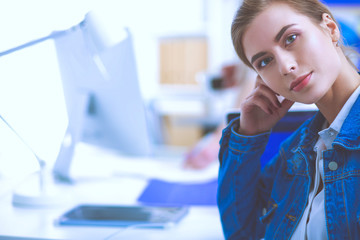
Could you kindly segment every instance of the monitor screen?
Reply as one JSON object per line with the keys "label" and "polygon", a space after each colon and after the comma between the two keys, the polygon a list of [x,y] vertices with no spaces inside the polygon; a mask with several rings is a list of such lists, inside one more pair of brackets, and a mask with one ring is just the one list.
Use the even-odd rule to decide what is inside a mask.
{"label": "monitor screen", "polygon": [[268,143],[264,152],[261,158],[261,165],[262,167],[273,157],[277,154],[279,150],[280,144],[296,130],[303,123],[308,119],[314,115],[316,111],[314,110],[310,110],[308,111],[289,111],[274,127],[270,135]]}
{"label": "monitor screen", "polygon": [[[270,135],[268,143],[264,152],[260,160],[262,167],[273,157],[277,154],[279,150],[280,144],[296,130],[302,124],[308,119],[312,117],[316,113],[316,109],[310,108],[308,110],[304,109],[300,110],[290,109],[282,119],[274,126]],[[229,122],[236,117],[238,117],[240,113],[238,112],[232,112],[227,115],[227,122]]]}
{"label": "monitor screen", "polygon": [[128,29],[119,28],[119,31],[123,31],[123,37],[118,43],[111,45],[101,44],[101,31],[98,32],[90,15],[86,15],[85,20],[71,30],[65,35],[55,39],[55,43],[69,121],[68,128],[54,167],[55,174],[61,178],[69,178],[71,163],[76,143],[80,141],[116,150],[120,153],[128,155],[145,156],[150,154],[151,148],[151,143],[147,125],[145,109],[141,95],[138,80],[135,58],[132,43],[132,37]]}

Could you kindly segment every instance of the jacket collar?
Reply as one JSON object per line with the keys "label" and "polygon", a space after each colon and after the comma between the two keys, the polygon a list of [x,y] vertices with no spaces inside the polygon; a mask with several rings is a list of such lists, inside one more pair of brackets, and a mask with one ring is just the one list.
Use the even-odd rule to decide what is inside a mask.
{"label": "jacket collar", "polygon": [[353,106],[350,111],[348,116],[345,120],[339,134],[338,135],[333,144],[335,147],[335,145],[342,146],[349,149],[360,149],[360,95],[359,95]]}
{"label": "jacket collar", "polygon": [[319,111],[308,121],[310,121],[308,125],[304,128],[303,127],[301,135],[304,137],[300,140],[300,146],[301,144],[303,150],[313,151],[312,150],[318,138],[318,132],[322,130],[323,124],[325,120],[324,116],[322,115],[320,111]]}
{"label": "jacket collar", "polygon": [[[344,122],[339,133],[333,143],[333,147],[337,146],[355,150],[360,148],[360,96],[358,96],[356,100]],[[302,139],[300,144],[305,147],[309,146],[309,144],[314,145],[318,137],[318,132],[322,130],[323,124],[325,119],[321,112],[317,112],[314,117],[310,121],[308,127],[303,129],[303,134],[304,138]]]}

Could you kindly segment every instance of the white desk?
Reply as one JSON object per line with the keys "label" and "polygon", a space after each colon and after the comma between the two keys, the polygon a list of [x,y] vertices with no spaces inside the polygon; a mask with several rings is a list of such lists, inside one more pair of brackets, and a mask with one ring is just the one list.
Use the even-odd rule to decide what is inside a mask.
{"label": "white desk", "polygon": [[[118,173],[110,177],[105,175],[91,178],[78,178],[77,182],[73,185],[60,184],[55,186],[65,195],[71,196],[68,201],[58,206],[49,208],[30,208],[13,206],[11,199],[11,192],[1,195],[0,202],[0,239],[112,239],[152,239],[156,240],[167,239],[174,239],[215,240],[224,239],[222,233],[217,207],[191,207],[188,215],[173,227],[166,229],[125,228],[105,227],[88,227],[60,226],[56,224],[55,219],[65,211],[80,203],[113,204],[134,205],[138,196],[143,190],[147,183],[146,179],[152,175],[144,176],[144,169],[140,170],[136,173],[130,174],[136,168],[141,165],[148,169],[152,165],[160,171],[164,168],[168,168],[166,179],[171,175],[176,178],[175,174],[180,174],[182,170],[176,170],[180,164],[178,160],[167,161],[156,159],[118,159],[110,154],[107,154],[102,160],[103,164],[107,161],[111,162],[116,159],[118,166],[110,167]],[[192,176],[196,179],[196,174],[191,172],[184,171],[184,176],[190,179]],[[95,160],[100,156],[100,152],[87,152],[88,156],[93,156]],[[81,158],[85,159],[85,155],[78,154],[76,161],[78,161],[77,165],[84,167],[79,159]],[[212,175],[207,171],[198,173],[198,175]],[[130,171],[117,171],[119,166]],[[103,169],[97,172],[104,174],[107,170]],[[90,166],[90,157],[85,162]],[[158,175],[158,171],[151,174]],[[92,166],[96,168],[96,163]]]}

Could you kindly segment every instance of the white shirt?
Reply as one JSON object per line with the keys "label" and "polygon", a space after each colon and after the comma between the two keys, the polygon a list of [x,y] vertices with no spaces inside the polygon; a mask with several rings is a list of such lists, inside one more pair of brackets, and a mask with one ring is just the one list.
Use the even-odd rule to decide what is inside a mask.
{"label": "white shirt", "polygon": [[[344,121],[360,93],[360,85],[350,97],[336,117],[332,124],[327,128],[319,132],[319,138],[314,148],[317,153],[317,155],[315,164],[316,170],[315,169],[314,185],[309,194],[307,206],[301,219],[290,240],[298,240],[309,239],[314,240],[327,239],[327,233],[325,217],[324,196],[324,187],[318,192],[319,188],[323,182],[324,176],[323,157],[322,153],[323,151],[332,149],[332,144],[340,130]],[[338,165],[335,161],[329,163],[328,167],[332,170],[336,170]]]}

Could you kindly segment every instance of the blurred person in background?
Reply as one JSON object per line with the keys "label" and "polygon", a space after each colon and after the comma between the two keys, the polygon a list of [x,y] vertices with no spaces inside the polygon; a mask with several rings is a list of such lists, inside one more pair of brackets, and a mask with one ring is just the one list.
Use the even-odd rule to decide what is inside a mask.
{"label": "blurred person in background", "polygon": [[[230,108],[235,109],[240,107],[241,103],[250,93],[253,90],[256,78],[256,75],[254,71],[243,64],[244,63],[239,62],[234,64],[224,65],[221,70],[221,89],[232,90],[232,94],[235,94],[233,103],[229,103],[231,104]],[[196,143],[187,153],[185,157],[184,166],[185,168],[196,169],[203,169],[207,167],[212,163],[218,159],[219,143],[221,136],[222,129],[225,127],[225,123],[221,122],[216,128],[215,130],[207,134]],[[224,98],[223,101],[227,101]]]}

